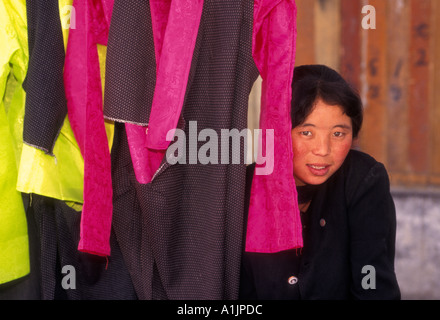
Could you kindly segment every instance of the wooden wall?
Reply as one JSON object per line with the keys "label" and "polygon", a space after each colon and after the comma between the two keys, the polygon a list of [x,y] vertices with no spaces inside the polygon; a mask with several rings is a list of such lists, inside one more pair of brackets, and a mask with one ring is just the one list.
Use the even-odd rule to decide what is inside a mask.
{"label": "wooden wall", "polygon": [[[296,65],[316,63],[325,64],[337,70],[358,89],[364,102],[365,112],[364,124],[358,143],[358,148],[372,155],[387,166],[394,187],[406,187],[425,188],[440,187],[440,0],[296,0],[298,8],[298,35]],[[366,5],[372,5],[376,10],[376,29],[362,29],[362,20],[367,14],[362,14],[362,8]]]}

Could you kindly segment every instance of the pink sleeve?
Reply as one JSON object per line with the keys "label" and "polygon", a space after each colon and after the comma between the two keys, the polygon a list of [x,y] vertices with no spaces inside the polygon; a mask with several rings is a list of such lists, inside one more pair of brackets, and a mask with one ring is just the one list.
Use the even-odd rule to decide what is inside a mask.
{"label": "pink sleeve", "polygon": [[110,256],[110,247],[109,243],[112,217],[112,191],[110,154],[104,122],[101,80],[97,43],[106,45],[113,0],[74,0],[73,5],[76,11],[76,28],[70,30],[67,46],[64,77],[68,109],[68,117],[84,159],[84,201],[81,219],[80,240],[78,250],[102,256]]}
{"label": "pink sleeve", "polygon": [[[147,127],[142,126],[130,123],[125,123],[127,138],[135,174],[137,181],[142,184],[150,183],[155,173],[159,168],[165,154],[165,150],[152,150],[147,147]],[[150,8],[152,23],[156,62],[156,74],[159,72],[158,67],[167,24],[170,11],[171,1],[153,0],[150,3]]]}
{"label": "pink sleeve", "polygon": [[171,5],[161,50],[157,72],[156,90],[155,90],[149,122],[149,133],[147,136],[147,146],[152,149],[163,150],[167,149],[170,142],[166,140],[167,133],[176,128],[181,112],[186,91],[188,78],[203,8],[203,0],[172,0]]}
{"label": "pink sleeve", "polygon": [[[294,0],[254,0],[253,57],[262,78],[262,89],[260,127],[262,131],[262,150],[273,150],[273,171],[260,164],[262,158],[258,158],[252,185],[249,212],[246,243],[246,251],[253,252],[271,253],[296,248],[303,247],[302,229],[298,206],[296,189],[293,176],[293,156],[291,136],[291,124],[290,111],[292,91],[291,84],[295,60],[296,32],[296,5]],[[273,143],[270,138],[266,143],[266,139],[271,137],[273,131]]]}
{"label": "pink sleeve", "polygon": [[155,0],[150,2],[156,58],[156,84],[150,116],[148,130],[144,127],[134,124],[126,124],[127,137],[135,173],[138,182],[145,184],[151,182],[154,173],[158,170],[170,142],[166,138],[168,132],[175,129],[181,113],[187,86],[188,77],[203,7],[203,0],[173,0],[172,2]]}

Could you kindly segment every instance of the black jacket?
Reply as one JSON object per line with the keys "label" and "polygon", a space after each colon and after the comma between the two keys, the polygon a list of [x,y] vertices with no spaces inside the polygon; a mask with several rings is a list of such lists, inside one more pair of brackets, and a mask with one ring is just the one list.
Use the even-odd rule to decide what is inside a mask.
{"label": "black jacket", "polygon": [[[304,247],[300,250],[293,250],[272,254],[244,253],[242,263],[241,290],[240,299],[317,299],[324,300],[347,299],[400,299],[400,292],[394,269],[396,225],[396,216],[394,203],[390,191],[388,175],[383,165],[364,153],[352,150],[339,170],[325,183],[319,187],[303,220],[305,228],[303,229]],[[251,178],[247,181],[250,188]]]}
{"label": "black jacket", "polygon": [[[139,299],[204,300],[232,300],[238,298],[244,211],[246,167],[244,161],[238,165],[185,164],[179,163],[173,165],[165,159],[151,183],[141,184],[136,180],[124,125],[116,124],[112,153],[113,214],[113,227]],[[246,129],[249,94],[258,72],[252,53],[252,40],[254,21],[253,1],[219,0],[205,1],[192,59],[182,109],[182,124],[186,137],[190,137],[189,121],[197,121],[197,133],[206,128],[214,130],[220,135],[221,130],[227,128],[241,130]],[[148,0],[131,1],[115,1],[108,41],[104,109],[105,116],[124,122],[148,123],[155,84],[156,61],[154,57],[153,32]],[[194,150],[186,138],[187,164],[191,152],[197,151],[205,143],[201,140]],[[231,143],[229,152],[239,152],[244,160],[243,149],[233,151]]]}

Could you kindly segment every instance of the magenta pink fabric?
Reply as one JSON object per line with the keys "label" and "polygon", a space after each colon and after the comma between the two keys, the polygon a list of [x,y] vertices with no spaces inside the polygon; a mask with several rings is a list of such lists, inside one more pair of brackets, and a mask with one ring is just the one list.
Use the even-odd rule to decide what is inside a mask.
{"label": "magenta pink fabric", "polygon": [[[274,172],[269,175],[255,175],[252,187],[246,245],[246,250],[256,252],[273,252],[302,247],[301,225],[293,176],[290,114],[291,82],[294,64],[296,35],[296,6],[294,0],[255,0],[254,23],[253,56],[263,79],[260,127],[263,131],[262,146],[265,150],[265,129],[274,129]],[[106,45],[114,0],[74,0],[77,21],[76,28],[70,30],[66,55],[65,82],[69,119],[84,158],[85,165],[84,192],[84,203],[81,222],[81,235],[79,250],[93,254],[106,256],[110,254],[109,242],[112,216],[111,164],[102,110],[102,94],[98,55],[96,47],[98,43]],[[148,183],[159,166],[169,142],[166,138],[169,131],[175,129],[180,116],[186,89],[190,66],[204,1],[182,0],[156,1],[150,3],[152,16],[157,65],[157,81],[147,135],[146,128],[138,125],[126,124],[130,147],[137,179],[142,183]]]}
{"label": "magenta pink fabric", "polygon": [[148,128],[134,124],[126,124],[127,137],[136,177],[140,183],[149,183],[156,172],[159,168],[170,141],[166,141],[168,132],[172,138],[181,113],[185,95],[192,58],[203,8],[203,0],[154,0],[150,2],[156,59],[156,83]]}
{"label": "magenta pink fabric", "polygon": [[[292,91],[291,86],[295,61],[296,37],[296,18],[297,8],[294,0],[255,0],[254,7],[253,56],[262,78],[262,90],[260,124],[262,131],[262,150],[266,150],[266,130],[274,129],[274,168],[271,174],[264,174],[263,166],[258,165],[258,158],[252,185],[249,212],[246,245],[246,251],[251,252],[272,253],[303,246],[302,229],[298,206],[296,189],[293,174],[293,153],[292,148],[290,111]],[[263,174],[258,174],[258,170],[263,170]]]}
{"label": "magenta pink fabric", "polygon": [[[142,126],[130,123],[126,123],[126,131],[128,143],[136,177],[139,183],[145,184],[151,182],[152,178],[159,167],[165,153],[165,150],[153,150],[147,148],[147,126]],[[150,2],[150,10],[152,18],[153,35],[155,46],[156,68],[156,75],[159,71],[159,68],[160,56],[168,18],[170,12],[171,0],[155,0]]]}
{"label": "magenta pink fabric", "polygon": [[110,256],[110,236],[112,216],[112,190],[110,153],[104,122],[101,79],[97,44],[106,45],[114,0],[74,0],[73,5],[76,11],[76,29],[70,29],[66,53],[64,78],[65,84],[69,120],[84,159],[84,201],[81,219],[80,241],[77,248],[81,251],[103,256]]}

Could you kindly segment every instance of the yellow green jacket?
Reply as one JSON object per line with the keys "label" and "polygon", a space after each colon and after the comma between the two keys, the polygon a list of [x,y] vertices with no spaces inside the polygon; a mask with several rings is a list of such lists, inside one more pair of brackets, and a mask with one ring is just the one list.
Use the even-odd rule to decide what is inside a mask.
{"label": "yellow green jacket", "polygon": [[[1,0],[0,5],[0,71],[0,97],[2,97],[0,109],[0,165],[0,284],[25,276],[30,272],[29,261],[29,251],[26,220],[21,193],[37,194],[62,200],[80,212],[83,201],[84,162],[67,117],[55,144],[53,152],[55,156],[51,156],[38,149],[23,143],[23,124],[25,105],[25,93],[22,88],[22,84],[26,75],[29,57],[28,48],[26,9],[26,0]],[[67,43],[69,19],[66,15],[72,12],[65,6],[71,6],[74,0],[59,0],[60,16],[62,22],[65,48]],[[105,73],[105,62],[106,48],[101,45],[98,49],[100,57],[102,78]],[[113,123],[105,123],[110,147],[113,135]]]}
{"label": "yellow green jacket", "polygon": [[22,277],[30,272],[28,235],[26,218],[21,193],[16,190],[17,177],[22,145],[22,130],[25,96],[24,91],[21,86],[26,75],[28,59],[27,28],[25,0],[1,0],[0,5],[0,109],[0,231],[0,284]]}
{"label": "yellow green jacket", "polygon": [[[68,118],[66,117],[65,121],[54,147],[54,157],[37,148],[24,144],[21,156],[17,186],[17,190],[26,193],[30,193],[38,194],[65,201],[80,212],[83,198],[84,161],[70,125]],[[65,49],[67,45],[68,33],[68,28],[71,23],[70,18],[71,11],[67,7],[72,5],[73,0],[59,0],[60,12],[60,18],[62,23]],[[105,73],[105,61],[106,47],[101,46],[98,49],[100,55],[101,69],[102,77]],[[106,123],[106,125],[109,141],[112,141],[113,133],[113,123]]]}

